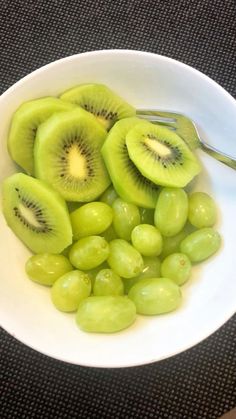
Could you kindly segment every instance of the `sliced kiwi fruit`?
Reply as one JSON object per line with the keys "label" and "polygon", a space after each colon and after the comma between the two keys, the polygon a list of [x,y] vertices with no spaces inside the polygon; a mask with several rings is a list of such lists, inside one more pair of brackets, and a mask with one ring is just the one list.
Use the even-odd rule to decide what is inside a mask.
{"label": "sliced kiwi fruit", "polygon": [[119,196],[128,202],[131,202],[139,206],[147,208],[155,208],[158,195],[159,189],[156,185],[142,175],[129,157],[125,141],[127,132],[134,127],[143,122],[137,118],[128,118],[117,122],[113,128],[110,131],[102,148],[102,154],[115,189]]}
{"label": "sliced kiwi fruit", "polygon": [[72,230],[69,216],[65,201],[61,198],[59,194],[43,182],[39,180],[22,173],[17,173],[4,180],[3,184],[3,212],[8,225],[21,240],[35,253],[59,253],[72,243]]}
{"label": "sliced kiwi fruit", "polygon": [[110,183],[110,179],[103,161],[100,150],[107,133],[105,129],[99,124],[94,116],[81,108],[77,108],[72,111],[54,115],[41,125],[37,132],[34,149],[35,165],[35,172],[37,177],[47,182],[64,197],[65,201],[89,202],[95,199],[103,193]]}
{"label": "sliced kiwi fruit", "polygon": [[61,99],[72,103],[77,105],[81,107],[95,115],[97,119],[105,128],[105,129],[109,130],[114,123],[118,120],[124,118],[135,116],[136,112],[134,108],[126,102],[106,86],[102,84],[84,84],[73,88],[67,91],[60,96]]}
{"label": "sliced kiwi fruit", "polygon": [[199,163],[196,157],[190,150],[186,144],[177,134],[165,127],[155,125],[147,121],[143,121],[127,133],[126,140],[127,147],[130,158],[142,174],[144,176],[156,184],[165,186],[178,187],[184,187],[200,172],[201,168]]}
{"label": "sliced kiwi fruit", "polygon": [[43,98],[26,102],[20,106],[14,114],[11,123],[8,139],[8,151],[13,160],[29,174],[34,175],[34,168],[33,151],[36,132],[39,125],[56,112],[67,111],[75,108],[73,105],[65,102],[57,98],[50,97]]}

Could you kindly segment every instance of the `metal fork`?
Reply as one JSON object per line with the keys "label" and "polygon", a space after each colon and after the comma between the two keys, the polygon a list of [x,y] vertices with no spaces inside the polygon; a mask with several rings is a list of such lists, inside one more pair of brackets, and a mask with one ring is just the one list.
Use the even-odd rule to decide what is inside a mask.
{"label": "metal fork", "polygon": [[150,110],[146,110],[139,109],[137,112],[137,117],[147,120],[156,124],[163,125],[172,130],[176,132],[179,136],[183,138],[190,148],[193,149],[200,148],[214,158],[228,166],[236,170],[236,158],[226,154],[218,150],[212,146],[204,142],[200,137],[196,126],[194,122],[183,114],[179,114],[175,112],[164,111]]}

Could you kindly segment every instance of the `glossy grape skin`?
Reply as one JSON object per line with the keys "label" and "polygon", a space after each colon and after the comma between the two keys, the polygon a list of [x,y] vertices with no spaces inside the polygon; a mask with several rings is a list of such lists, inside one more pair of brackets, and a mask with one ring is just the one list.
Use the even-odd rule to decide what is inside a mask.
{"label": "glossy grape skin", "polygon": [[179,286],[183,284],[190,278],[191,272],[191,263],[189,259],[185,254],[179,253],[173,253],[165,258],[162,263],[161,266],[161,276],[167,278],[171,279]]}
{"label": "glossy grape skin", "polygon": [[76,240],[80,238],[89,236],[93,235],[97,235],[103,232],[108,229],[112,222],[113,216],[113,212],[110,206],[102,202],[91,202],[81,206],[70,214],[70,218],[72,227],[73,235],[73,239]]}
{"label": "glossy grape skin", "polygon": [[72,265],[78,269],[83,270],[89,270],[94,268],[98,266],[104,262],[108,258],[109,252],[109,245],[103,237],[97,236],[90,236],[81,239],[76,242],[72,247],[69,254],[69,258]]}
{"label": "glossy grape skin", "polygon": [[161,253],[163,244],[163,240],[161,235],[158,229],[152,225],[146,224],[140,224],[133,229],[131,235],[131,240],[134,247],[144,256],[157,256]]}
{"label": "glossy grape skin", "polygon": [[43,285],[52,286],[53,284],[59,277],[72,270],[73,268],[71,264],[67,258],[63,255],[55,254],[43,253],[45,254],[39,254],[31,256],[26,263],[25,268],[27,274],[31,280],[38,283]]}
{"label": "glossy grape skin", "polygon": [[113,187],[113,186],[110,185],[100,197],[100,201],[105,203],[110,206],[112,206],[113,202],[118,198],[118,195]]}
{"label": "glossy grape skin", "polygon": [[79,328],[86,332],[109,333],[117,332],[130,326],[136,320],[136,309],[134,303],[125,296],[91,296],[80,303],[76,317],[76,321]]}
{"label": "glossy grape skin", "polygon": [[85,270],[84,272],[89,275],[91,281],[92,287],[92,289],[95,281],[95,279],[96,277],[99,272],[104,269],[108,269],[109,267],[106,261],[104,262],[98,266],[94,268],[89,270]]}
{"label": "glossy grape skin", "polygon": [[64,275],[56,280],[51,289],[51,298],[53,303],[57,309],[61,311],[68,312],[76,311],[81,301],[89,296],[91,292],[91,282],[89,276],[81,271],[75,270],[70,272],[69,272]]}
{"label": "glossy grape skin", "polygon": [[118,237],[125,240],[130,241],[131,237],[131,233],[133,229],[136,225],[140,224],[140,215],[138,207],[134,204],[128,203],[119,198],[117,198],[114,202],[112,206],[114,215],[113,216],[113,227]]}
{"label": "glossy grape skin", "polygon": [[147,257],[143,257],[144,266],[141,273],[137,276],[133,278],[127,279],[123,279],[124,287],[126,295],[127,294],[133,285],[140,281],[141,280],[147,278],[156,278],[160,277],[161,269],[161,263],[159,258],[157,257]]}
{"label": "glossy grape skin", "polygon": [[140,281],[131,288],[128,294],[128,296],[134,303],[136,307],[137,313],[147,315],[153,315],[165,313],[175,310],[180,304],[181,300],[181,292],[179,286],[170,279],[166,278],[151,278],[149,279],[144,279]]}
{"label": "glossy grape skin", "polygon": [[147,224],[154,225],[154,209],[146,208],[141,208],[140,206],[139,210],[140,214],[140,223],[143,224]]}
{"label": "glossy grape skin", "polygon": [[186,193],[183,189],[177,188],[163,188],[159,195],[155,211],[154,217],[154,221],[155,225],[160,231],[163,236],[170,237],[175,235],[179,233],[183,228],[187,220],[188,212],[188,198]]}
{"label": "glossy grape skin", "polygon": [[114,272],[110,269],[103,269],[99,271],[99,272],[96,276],[95,281],[93,287],[93,294],[96,296],[117,295],[123,295],[124,293],[124,286],[121,278]]}
{"label": "glossy grape skin", "polygon": [[217,217],[217,209],[214,200],[207,194],[203,192],[196,192],[191,194],[189,198],[189,205],[188,218],[191,224],[197,228],[212,227],[216,223]]}
{"label": "glossy grape skin", "polygon": [[187,223],[184,227],[177,235],[170,237],[163,237],[163,244],[162,251],[160,257],[162,260],[170,254],[179,252],[180,248],[180,244],[183,239],[188,235],[194,231],[194,227]]}
{"label": "glossy grape skin", "polygon": [[142,271],[143,267],[143,260],[141,254],[130,244],[126,241],[121,239],[115,239],[109,243],[110,247],[110,253],[107,261],[112,270],[121,277],[126,278],[131,278],[136,276]]}
{"label": "glossy grape skin", "polygon": [[189,257],[190,261],[195,262],[200,262],[208,258],[216,252],[220,248],[221,242],[221,238],[219,233],[212,228],[204,228],[196,231],[187,236],[180,244],[180,251],[185,254]]}

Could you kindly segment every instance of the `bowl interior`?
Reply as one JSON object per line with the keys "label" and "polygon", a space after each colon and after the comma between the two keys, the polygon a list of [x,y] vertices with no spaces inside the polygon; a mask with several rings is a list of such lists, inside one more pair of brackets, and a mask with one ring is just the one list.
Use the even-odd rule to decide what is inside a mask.
{"label": "bowl interior", "polygon": [[[118,367],[144,364],[162,359],[178,353],[192,346],[208,336],[224,323],[235,312],[236,302],[236,284],[234,276],[234,262],[236,243],[236,172],[211,158],[199,150],[198,154],[203,166],[203,171],[194,184],[194,189],[208,192],[213,196],[218,204],[220,216],[217,227],[223,238],[223,246],[218,254],[199,266],[194,267],[192,279],[183,287],[183,304],[179,310],[171,314],[155,317],[139,317],[131,328],[113,335],[85,334],[76,327],[73,314],[64,314],[57,311],[51,303],[49,290],[28,280],[24,271],[24,265],[30,253],[6,225],[1,211],[0,214],[1,247],[0,260],[1,265],[0,286],[0,312],[1,326],[14,336],[31,347],[50,356],[76,364],[101,367]],[[189,115],[197,124],[203,138],[211,144],[223,151],[236,156],[236,103],[233,98],[214,82],[199,72],[183,64],[165,57],[147,53],[120,50],[92,52],[66,58],[39,69],[16,84],[0,97],[1,122],[0,127],[0,182],[16,170],[7,153],[6,144],[7,134],[12,113],[23,102],[30,99],[51,95],[57,95],[64,90],[77,84],[88,82],[104,82],[136,107],[174,110]]]}

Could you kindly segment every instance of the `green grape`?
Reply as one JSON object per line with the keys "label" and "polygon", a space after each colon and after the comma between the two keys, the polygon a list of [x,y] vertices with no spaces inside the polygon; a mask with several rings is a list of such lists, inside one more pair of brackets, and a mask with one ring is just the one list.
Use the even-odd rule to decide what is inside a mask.
{"label": "green grape", "polygon": [[91,296],[80,303],[77,313],[76,318],[77,325],[85,332],[110,333],[117,332],[128,327],[135,321],[136,315],[136,309],[134,303],[125,296]]}
{"label": "green grape", "polygon": [[83,270],[89,270],[94,268],[98,266],[104,262],[108,258],[109,252],[109,245],[103,237],[97,236],[90,236],[81,239],[76,242],[72,247],[69,254],[69,258],[72,265],[78,269]]}
{"label": "green grape", "polygon": [[113,212],[110,206],[102,202],[91,202],[82,206],[70,214],[71,223],[73,232],[73,239],[77,239],[88,236],[100,234],[104,231],[111,225],[113,217]]}
{"label": "green grape", "polygon": [[179,286],[170,279],[166,278],[151,278],[149,279],[143,279],[133,286],[130,290],[128,296],[134,303],[136,307],[137,313],[147,315],[153,315],[160,314],[172,311],[176,309],[180,305],[181,299],[181,292]]}
{"label": "green grape", "polygon": [[103,236],[107,242],[111,242],[110,241],[115,239],[118,238],[116,232],[114,230],[113,226],[111,225],[107,230],[102,233],[101,234],[102,238]]}
{"label": "green grape", "polygon": [[25,268],[26,272],[30,279],[34,281],[43,285],[51,286],[58,278],[67,272],[71,271],[73,268],[71,264],[67,258],[63,255],[55,254],[43,253],[45,254],[38,254],[30,257],[26,263]]}
{"label": "green grape", "polygon": [[131,237],[131,233],[133,229],[136,225],[140,224],[140,216],[138,207],[134,204],[128,203],[119,198],[117,198],[114,202],[112,206],[114,214],[113,219],[113,226],[115,231],[119,238],[130,241]]}
{"label": "green grape", "polygon": [[185,254],[179,253],[173,253],[165,258],[161,265],[161,276],[171,279],[178,285],[182,285],[183,284],[189,279],[191,272],[191,263],[189,259]]}
{"label": "green grape", "polygon": [[102,269],[97,275],[94,283],[93,290],[93,294],[97,296],[116,295],[123,295],[124,293],[124,286],[122,281],[120,277],[114,272],[110,269]]}
{"label": "green grape", "polygon": [[104,262],[98,266],[94,268],[89,270],[85,270],[84,272],[88,275],[89,275],[91,281],[92,287],[92,289],[97,275],[101,270],[109,268],[108,264],[106,263],[108,262]]}
{"label": "green grape", "polygon": [[160,277],[161,267],[161,263],[159,258],[157,257],[145,257],[144,255],[143,259],[144,265],[142,272],[136,277],[128,279],[123,279],[125,293],[127,294],[133,285],[140,281],[141,279],[150,278],[156,278]]}
{"label": "green grape", "polygon": [[192,262],[199,262],[204,260],[208,258],[216,252],[220,248],[221,242],[221,238],[219,233],[212,228],[203,228],[194,232],[189,235],[181,242],[180,247],[180,251],[188,256]]}
{"label": "green grape", "polygon": [[188,198],[186,193],[183,189],[177,188],[163,188],[159,195],[155,211],[154,218],[155,225],[160,231],[162,235],[168,237],[173,236],[180,232],[183,228],[187,220],[188,212]]}
{"label": "green grape", "polygon": [[193,227],[186,224],[186,225],[177,235],[170,237],[163,237],[163,246],[162,251],[160,256],[162,260],[163,259],[173,253],[175,253],[179,252],[180,244],[183,239],[192,232]]}
{"label": "green grape", "polygon": [[110,242],[110,253],[107,261],[112,270],[121,277],[127,278],[131,278],[136,276],[142,271],[143,267],[143,260],[141,254],[130,244],[126,241],[121,239],[116,239]]}
{"label": "green grape", "polygon": [[76,311],[81,301],[89,296],[91,292],[91,282],[89,276],[85,273],[81,271],[75,270],[70,272],[69,272],[57,279],[53,285],[51,291],[51,298],[53,303],[58,310],[66,312]]}
{"label": "green grape", "polygon": [[151,225],[147,224],[140,224],[134,228],[131,234],[131,240],[133,245],[142,255],[147,256],[157,256],[161,253],[163,244],[163,240],[161,235],[158,229]]}
{"label": "green grape", "polygon": [[139,208],[140,216],[140,220],[141,224],[149,224],[153,225],[154,223],[154,211],[153,209],[145,208]]}
{"label": "green grape", "polygon": [[214,201],[208,194],[201,192],[196,192],[189,196],[189,207],[188,218],[191,224],[197,228],[212,227],[216,223],[217,215],[217,211],[216,206]]}
{"label": "green grape", "polygon": [[112,206],[113,202],[118,198],[118,196],[113,186],[109,186],[105,191],[100,197],[100,201],[104,202],[105,203],[110,206]]}

